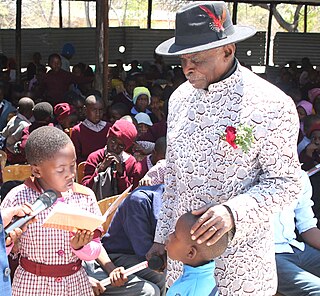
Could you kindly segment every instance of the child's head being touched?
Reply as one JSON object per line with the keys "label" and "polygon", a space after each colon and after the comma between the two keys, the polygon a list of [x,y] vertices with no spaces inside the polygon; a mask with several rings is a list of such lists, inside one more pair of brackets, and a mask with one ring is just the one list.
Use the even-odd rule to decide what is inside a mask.
{"label": "child's head being touched", "polygon": [[177,221],[174,232],[170,234],[166,243],[166,248],[168,256],[172,259],[180,261],[184,264],[189,265],[195,267],[200,266],[207,263],[215,258],[219,256],[226,250],[228,243],[228,233],[225,234],[214,244],[208,247],[205,243],[199,244],[195,241],[191,239],[190,231],[195,222],[201,217],[199,216],[194,216],[191,212],[187,212],[180,217]]}
{"label": "child's head being touched", "polygon": [[75,149],[71,140],[67,134],[57,128],[50,126],[43,126],[33,131],[28,138],[25,149],[26,157],[28,162],[31,166],[31,170],[33,175],[38,181],[43,190],[53,189],[57,192],[64,192],[72,189],[76,171],[76,158]]}
{"label": "child's head being touched", "polygon": [[133,144],[137,136],[137,132],[136,128],[134,124],[126,120],[121,119],[116,121],[110,129],[109,129],[107,137],[107,148],[108,152],[114,153],[118,155],[122,152],[128,150]]}
{"label": "child's head being touched", "polygon": [[104,103],[101,97],[97,95],[90,95],[86,98],[85,102],[85,106],[86,118],[87,119],[93,123],[95,124],[99,123],[102,119],[104,114]]}

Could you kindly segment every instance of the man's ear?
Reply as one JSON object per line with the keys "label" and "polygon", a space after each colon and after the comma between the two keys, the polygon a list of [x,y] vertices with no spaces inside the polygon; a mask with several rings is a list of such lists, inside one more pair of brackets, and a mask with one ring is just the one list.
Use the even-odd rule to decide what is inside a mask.
{"label": "man's ear", "polygon": [[197,250],[195,246],[191,246],[191,248],[190,248],[188,253],[187,256],[188,259],[191,260],[195,258],[197,254]]}
{"label": "man's ear", "polygon": [[231,56],[233,59],[233,57],[235,53],[235,48],[236,50],[235,44],[227,44],[229,45],[225,45],[224,48],[225,57],[227,58]]}

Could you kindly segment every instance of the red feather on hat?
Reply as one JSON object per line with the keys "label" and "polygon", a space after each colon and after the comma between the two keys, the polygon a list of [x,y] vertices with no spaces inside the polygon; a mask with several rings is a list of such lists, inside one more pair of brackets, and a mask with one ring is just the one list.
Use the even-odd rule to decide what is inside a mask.
{"label": "red feather on hat", "polygon": [[208,14],[208,15],[212,20],[215,28],[217,28],[219,32],[222,31],[224,31],[223,23],[225,22],[226,18],[226,10],[224,9],[223,8],[222,15],[218,17],[211,11],[206,7],[202,5],[200,5],[199,8],[201,9]]}

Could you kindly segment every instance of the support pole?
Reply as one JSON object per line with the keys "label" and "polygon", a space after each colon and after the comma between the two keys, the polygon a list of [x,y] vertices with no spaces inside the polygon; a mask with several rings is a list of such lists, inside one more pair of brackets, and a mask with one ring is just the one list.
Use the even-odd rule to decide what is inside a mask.
{"label": "support pole", "polygon": [[269,64],[270,58],[270,50],[271,38],[272,22],[273,12],[274,4],[270,4],[269,14],[268,23],[267,35],[266,50],[266,66],[270,65]]}
{"label": "support pole", "polygon": [[108,12],[109,9],[108,4],[108,0],[96,0],[96,17],[97,21],[96,28],[96,40],[97,48],[95,74],[95,89],[101,91],[104,100],[107,105],[108,103],[108,48],[109,32],[108,27],[109,29]]}
{"label": "support pole", "polygon": [[238,2],[234,2],[233,4],[232,19],[233,24],[236,25],[237,23],[237,14],[238,6]]}
{"label": "support pole", "polygon": [[307,19],[308,19],[307,15],[308,9],[308,5],[305,5],[304,8],[304,33],[306,33],[308,28],[307,27]]}
{"label": "support pole", "polygon": [[63,26],[62,10],[62,0],[59,0],[59,28],[62,28]]}
{"label": "support pole", "polygon": [[151,23],[152,7],[152,0],[148,0],[148,9],[147,24],[147,28],[150,29],[151,29]]}
{"label": "support pole", "polygon": [[15,38],[16,58],[16,82],[19,83],[21,82],[21,65],[22,67],[21,58],[21,16],[22,0],[17,0],[16,3],[16,23]]}

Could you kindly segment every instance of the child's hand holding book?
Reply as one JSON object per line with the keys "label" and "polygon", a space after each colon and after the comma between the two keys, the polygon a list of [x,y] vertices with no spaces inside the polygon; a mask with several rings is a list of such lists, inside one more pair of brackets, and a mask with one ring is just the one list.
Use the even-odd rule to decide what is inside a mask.
{"label": "child's hand holding book", "polygon": [[70,240],[70,244],[73,249],[77,250],[81,248],[90,242],[91,242],[94,236],[94,232],[93,232],[89,230],[78,230],[75,234]]}

